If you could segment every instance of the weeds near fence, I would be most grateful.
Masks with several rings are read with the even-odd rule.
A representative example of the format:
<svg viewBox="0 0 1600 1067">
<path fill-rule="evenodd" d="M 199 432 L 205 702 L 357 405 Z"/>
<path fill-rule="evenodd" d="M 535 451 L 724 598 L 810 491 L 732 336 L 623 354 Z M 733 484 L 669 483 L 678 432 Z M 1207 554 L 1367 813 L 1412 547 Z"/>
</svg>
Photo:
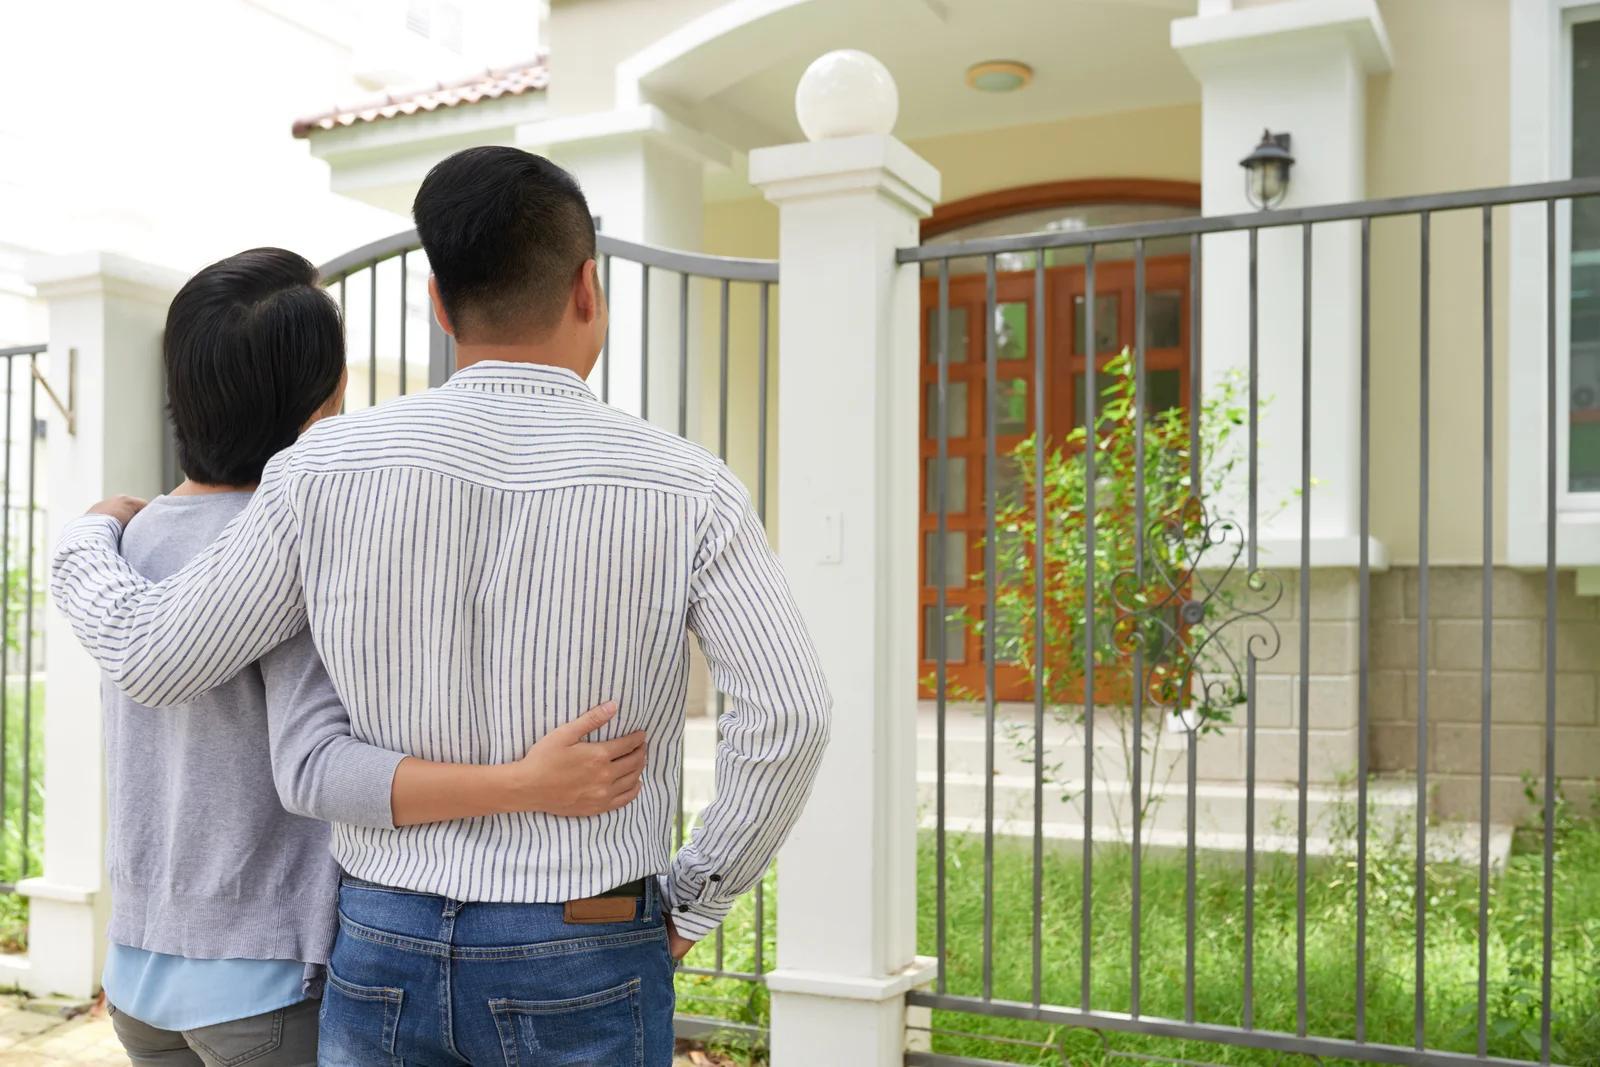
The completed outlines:
<svg viewBox="0 0 1600 1067">
<path fill-rule="evenodd" d="M 1553 1004 L 1556 1061 L 1577 1065 L 1600 1064 L 1600 895 L 1600 818 L 1564 801 L 1557 806 Z M 1492 875 L 1490 914 L 1489 1050 L 1492 1056 L 1538 1060 L 1543 874 L 1540 828 L 1522 833 L 1508 863 Z M 1403 834 L 1388 830 L 1368 840 L 1368 1040 L 1408 1046 L 1412 1040 L 1415 933 L 1415 855 Z M 1102 1037 L 1080 1029 L 936 1011 L 935 1051 L 1027 1065 L 1101 1064 L 1109 1051 L 1231 1065 L 1273 1065 L 1274 1054 L 1250 1049 L 1118 1034 Z M 1440 1050 L 1476 1053 L 1477 994 L 1477 868 L 1457 863 L 1433 863 L 1427 877 L 1427 1041 Z M 1308 1029 L 1314 1035 L 1354 1037 L 1355 847 L 1352 818 L 1330 820 L 1336 853 L 1316 862 L 1308 886 Z M 1236 1026 L 1242 1021 L 1243 884 L 1237 857 L 1207 855 L 1199 863 L 1197 885 L 1196 1006 L 1198 1020 Z M 1295 865 L 1293 856 L 1259 855 L 1256 898 L 1256 1026 L 1292 1032 L 1296 1024 Z M 1183 1010 L 1184 864 L 1180 856 L 1155 852 L 1143 862 L 1143 1013 L 1181 1019 Z M 1095 1008 L 1127 1011 L 1130 972 L 1131 856 L 1123 846 L 1107 845 L 1097 850 L 1091 923 Z M 995 852 L 994 996 L 1025 1001 L 1031 998 L 1031 843 L 1001 838 Z M 1043 873 L 1044 1000 L 1072 1007 L 1080 1003 L 1081 870 L 1077 849 L 1047 851 Z M 982 985 L 982 837 L 948 835 L 948 980 L 951 993 L 976 996 Z M 734 980 L 679 977 L 679 1011 L 766 1025 L 766 994 Z M 925 952 L 935 946 L 934 839 L 924 833 L 919 860 L 919 941 Z M 754 907 L 746 895 L 724 929 L 728 966 L 749 967 Z M 765 1051 L 731 1042 L 715 1045 L 741 1063 L 764 1064 Z M 775 884 L 769 873 L 767 962 L 771 966 Z M 689 966 L 708 966 L 710 945 L 695 948 Z"/>
</svg>

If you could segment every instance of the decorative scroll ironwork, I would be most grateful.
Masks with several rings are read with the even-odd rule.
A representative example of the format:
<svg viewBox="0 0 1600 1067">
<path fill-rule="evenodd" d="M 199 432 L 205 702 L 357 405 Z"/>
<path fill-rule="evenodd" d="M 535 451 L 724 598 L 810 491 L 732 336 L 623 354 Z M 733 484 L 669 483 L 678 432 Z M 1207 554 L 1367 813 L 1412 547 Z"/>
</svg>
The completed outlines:
<svg viewBox="0 0 1600 1067">
<path fill-rule="evenodd" d="M 1152 704 L 1177 713 L 1191 733 L 1227 716 L 1227 709 L 1244 702 L 1244 657 L 1259 661 L 1273 658 L 1281 648 L 1281 636 L 1268 614 L 1281 602 L 1284 592 L 1282 577 L 1273 572 L 1243 565 L 1247 546 L 1244 532 L 1234 519 L 1210 516 L 1202 499 L 1190 496 L 1182 506 L 1148 524 L 1141 550 L 1141 565 L 1120 570 L 1112 579 L 1112 597 L 1118 613 L 1113 628 L 1114 645 L 1127 655 L 1142 651 L 1146 658 L 1145 677 L 1138 680 Z"/>
</svg>

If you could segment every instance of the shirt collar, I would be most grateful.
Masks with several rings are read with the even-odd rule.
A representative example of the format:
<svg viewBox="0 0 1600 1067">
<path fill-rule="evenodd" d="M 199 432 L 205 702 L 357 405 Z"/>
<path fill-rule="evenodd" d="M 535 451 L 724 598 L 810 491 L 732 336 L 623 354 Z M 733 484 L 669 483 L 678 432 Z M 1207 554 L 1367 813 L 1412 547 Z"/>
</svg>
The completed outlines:
<svg viewBox="0 0 1600 1067">
<path fill-rule="evenodd" d="M 445 388 L 487 389 L 532 392 L 555 392 L 592 399 L 595 395 L 582 378 L 571 370 L 548 365 L 504 361 L 486 360 L 457 371 L 446 381 Z"/>
</svg>

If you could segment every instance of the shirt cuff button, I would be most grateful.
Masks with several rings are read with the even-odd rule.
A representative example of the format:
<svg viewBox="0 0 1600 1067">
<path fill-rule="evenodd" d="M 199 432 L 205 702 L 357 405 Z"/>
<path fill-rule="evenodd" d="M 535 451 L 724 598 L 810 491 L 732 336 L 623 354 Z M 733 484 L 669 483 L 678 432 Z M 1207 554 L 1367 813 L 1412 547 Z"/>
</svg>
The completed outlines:
<svg viewBox="0 0 1600 1067">
<path fill-rule="evenodd" d="M 676 910 L 680 913 L 687 913 L 690 909 L 689 904 L 680 904 Z"/>
</svg>

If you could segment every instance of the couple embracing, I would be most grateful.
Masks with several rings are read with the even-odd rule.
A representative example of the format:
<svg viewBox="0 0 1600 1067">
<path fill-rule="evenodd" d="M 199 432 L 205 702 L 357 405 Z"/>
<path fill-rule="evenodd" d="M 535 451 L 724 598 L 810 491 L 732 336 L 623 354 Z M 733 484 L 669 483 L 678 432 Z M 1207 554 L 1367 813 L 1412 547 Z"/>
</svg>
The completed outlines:
<svg viewBox="0 0 1600 1067">
<path fill-rule="evenodd" d="M 105 986 L 118 1034 L 136 1065 L 491 1064 L 665 1067 L 672 1058 L 673 970 L 763 872 L 804 802 L 826 741 L 830 699 L 806 630 L 746 493 L 724 465 L 694 445 L 601 403 L 584 384 L 605 339 L 607 308 L 597 277 L 593 219 L 576 181 L 542 157 L 499 146 L 459 152 L 430 171 L 414 203 L 436 317 L 457 341 L 457 371 L 442 388 L 341 417 L 345 348 L 339 313 L 304 259 L 279 249 L 250 250 L 200 271 L 173 300 L 163 344 L 170 411 L 186 482 L 152 503 L 113 498 L 69 526 L 56 552 L 51 593 L 105 673 L 113 903 Z M 716 758 L 716 796 L 685 848 L 671 854 L 692 632 L 727 703 Z"/>
</svg>

